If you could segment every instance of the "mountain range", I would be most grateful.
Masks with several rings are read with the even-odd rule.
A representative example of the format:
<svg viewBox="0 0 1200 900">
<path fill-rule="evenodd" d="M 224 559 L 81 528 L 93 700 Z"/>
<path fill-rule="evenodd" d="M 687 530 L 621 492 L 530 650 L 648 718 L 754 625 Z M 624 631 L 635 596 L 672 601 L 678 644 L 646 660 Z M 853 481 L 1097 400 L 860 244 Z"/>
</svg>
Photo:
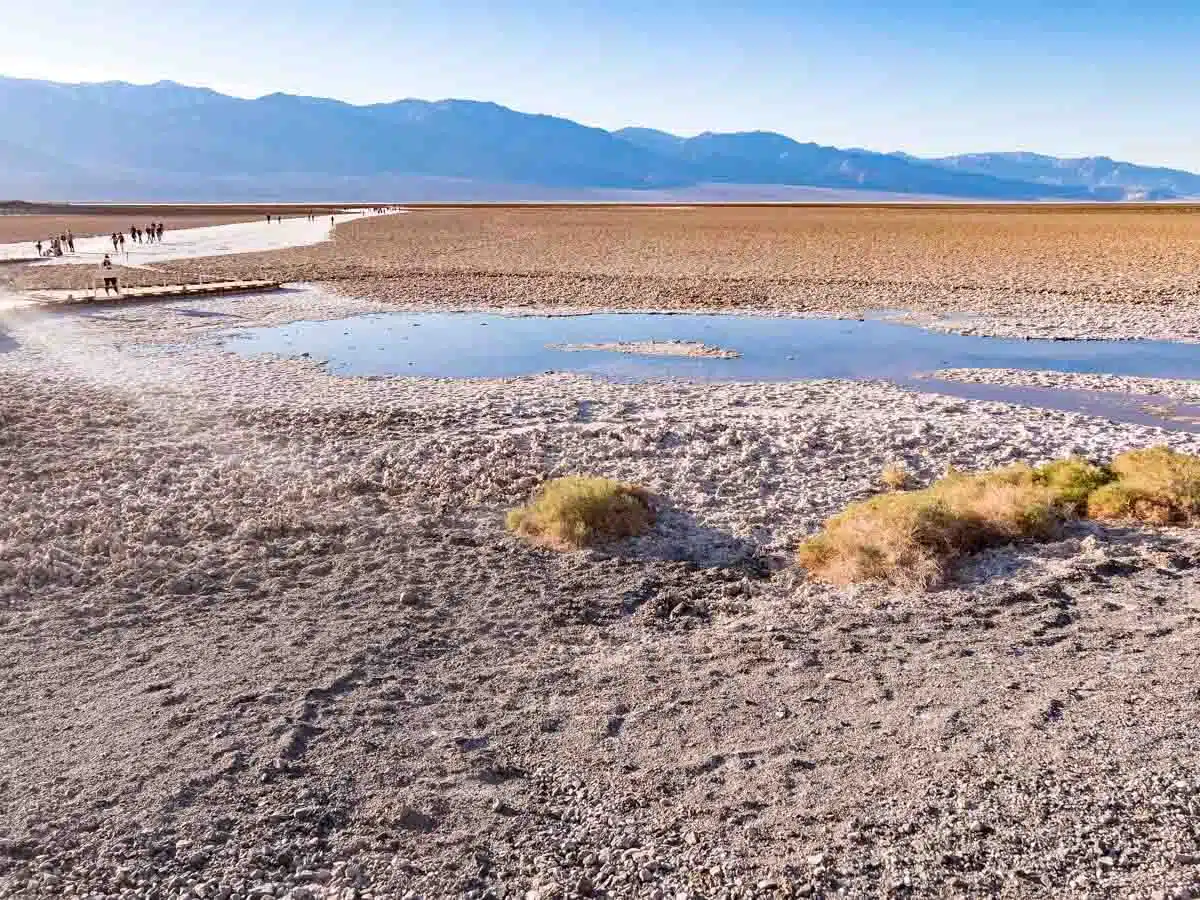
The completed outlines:
<svg viewBox="0 0 1200 900">
<path fill-rule="evenodd" d="M 409 100 L 358 106 L 336 100 L 277 94 L 247 100 L 167 81 L 145 86 L 116 82 L 74 85 L 0 76 L 0 197 L 46 200 L 349 201 L 620 199 L 835 199 L 917 197 L 1007 201 L 1165 200 L 1200 196 L 1200 176 L 1184 171 L 1140 166 L 1100 157 L 1065 159 L 1028 153 L 981 153 L 935 159 L 803 143 L 772 132 L 710 133 L 685 138 L 645 127 L 609 131 L 557 117 L 518 112 L 490 102 Z"/>
</svg>

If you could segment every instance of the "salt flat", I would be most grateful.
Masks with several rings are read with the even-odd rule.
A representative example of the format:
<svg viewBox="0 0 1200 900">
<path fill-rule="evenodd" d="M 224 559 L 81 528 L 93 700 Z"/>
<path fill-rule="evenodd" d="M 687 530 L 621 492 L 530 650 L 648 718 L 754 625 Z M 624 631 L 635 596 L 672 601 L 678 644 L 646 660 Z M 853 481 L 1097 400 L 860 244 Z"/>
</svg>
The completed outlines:
<svg viewBox="0 0 1200 900">
<path fill-rule="evenodd" d="M 95 265 L 107 254 L 122 266 L 139 267 L 157 263 L 231 254 L 269 251 L 315 244 L 328 240 L 333 226 L 359 218 L 363 213 L 354 212 L 335 215 L 319 215 L 311 222 L 305 217 L 281 218 L 267 222 L 265 216 L 255 221 L 172 229 L 165 232 L 163 242 L 132 243 L 125 225 L 120 226 L 126 240 L 123 252 L 115 252 L 109 235 L 76 238 L 76 253 L 48 259 L 35 263 L 37 267 Z M 25 258 L 34 255 L 30 242 L 0 244 L 0 258 Z"/>
<path fill-rule="evenodd" d="M 880 467 L 899 459 L 923 482 L 943 471 L 1163 444 L 1200 453 L 1198 435 L 860 382 L 825 380 L 754 384 L 608 383 L 570 374 L 472 380 L 333 377 L 314 361 L 240 357 L 220 349 L 226 330 L 395 309 L 394 297 L 436 309 L 457 283 L 463 304 L 509 300 L 542 251 L 497 276 L 461 241 L 462 270 L 413 274 L 421 259 L 394 231 L 416 215 L 341 225 L 332 245 L 220 262 L 244 274 L 318 269 L 336 289 L 60 313 L 24 308 L 3 313 L 0 361 L 0 708 L 0 896 L 564 897 L 735 897 L 939 895 L 1148 897 L 1195 888 L 1199 537 L 1191 530 L 1074 524 L 1050 544 L 1001 546 L 971 559 L 944 590 L 916 594 L 873 584 L 845 590 L 809 581 L 791 564 L 794 546 L 846 503 L 875 493 Z M 577 471 L 634 481 L 663 499 L 656 529 L 622 545 L 565 555 L 529 547 L 506 533 L 503 516 L 548 477 Z M 338 247 L 349 272 L 385 232 L 394 274 L 339 278 Z M 1156 309 L 1186 325 L 1191 295 L 1145 301 L 1151 329 Z M 1054 299 L 1103 312 L 1106 299 L 1083 290 Z M 1147 390 L 1147 379 L 1087 381 L 1102 390 Z M 58 268 L 15 272 L 15 283 L 60 276 Z M 613 306 L 640 284 L 611 277 Z M 1191 385 L 1151 383 L 1186 400 Z"/>
</svg>

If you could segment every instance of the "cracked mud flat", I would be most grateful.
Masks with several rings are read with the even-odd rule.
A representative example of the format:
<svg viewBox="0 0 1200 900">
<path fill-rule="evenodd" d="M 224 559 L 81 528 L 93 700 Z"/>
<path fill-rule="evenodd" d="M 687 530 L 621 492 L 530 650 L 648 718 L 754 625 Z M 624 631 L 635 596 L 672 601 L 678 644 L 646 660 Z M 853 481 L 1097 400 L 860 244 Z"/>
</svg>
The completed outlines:
<svg viewBox="0 0 1200 900">
<path fill-rule="evenodd" d="M 1052 545 L 1002 548 L 978 557 L 949 589 L 926 595 L 810 584 L 786 567 L 794 543 L 849 500 L 867 496 L 882 465 L 900 459 L 917 475 L 1081 452 L 1098 458 L 1155 442 L 1200 452 L 1200 438 L 1087 418 L 837 381 L 757 385 L 613 384 L 560 375 L 477 382 L 338 379 L 303 361 L 246 360 L 211 349 L 218 329 L 379 310 L 378 302 L 282 295 L 54 314 L 10 312 L 2 324 L 11 348 L 0 356 L 0 709 L 0 897 L 554 898 L 558 897 L 1179 896 L 1200 888 L 1196 575 L 1200 545 L 1193 531 L 1076 527 Z M 505 535 L 502 515 L 550 475 L 582 471 L 638 482 L 668 501 L 654 533 L 604 551 L 560 555 L 527 547 Z"/>
</svg>

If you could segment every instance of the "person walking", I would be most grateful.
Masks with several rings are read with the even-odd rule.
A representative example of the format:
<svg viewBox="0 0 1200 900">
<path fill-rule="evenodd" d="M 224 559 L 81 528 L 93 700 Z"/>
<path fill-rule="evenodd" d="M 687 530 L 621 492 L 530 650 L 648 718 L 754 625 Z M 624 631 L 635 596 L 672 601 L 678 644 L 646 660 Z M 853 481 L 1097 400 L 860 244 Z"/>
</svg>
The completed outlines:
<svg viewBox="0 0 1200 900">
<path fill-rule="evenodd" d="M 117 278 L 114 273 L 114 269 L 113 264 L 108 254 L 105 254 L 100 266 L 106 297 L 113 290 L 119 297 L 120 291 Z"/>
<path fill-rule="evenodd" d="M 118 238 L 120 251 L 124 252 L 126 242 L 125 237 L 123 232 L 119 232 L 117 236 Z"/>
<path fill-rule="evenodd" d="M 159 243 L 162 241 L 164 232 L 164 227 L 163 223 L 159 222 L 156 227 L 156 237 Z"/>
<path fill-rule="evenodd" d="M 73 233 L 69 230 L 66 235 L 67 239 L 67 243 L 69 252 L 73 254 L 75 253 L 75 247 Z"/>
<path fill-rule="evenodd" d="M 40 258 L 43 254 L 43 244 L 40 239 L 36 241 L 35 245 L 37 252 L 37 256 Z"/>
</svg>

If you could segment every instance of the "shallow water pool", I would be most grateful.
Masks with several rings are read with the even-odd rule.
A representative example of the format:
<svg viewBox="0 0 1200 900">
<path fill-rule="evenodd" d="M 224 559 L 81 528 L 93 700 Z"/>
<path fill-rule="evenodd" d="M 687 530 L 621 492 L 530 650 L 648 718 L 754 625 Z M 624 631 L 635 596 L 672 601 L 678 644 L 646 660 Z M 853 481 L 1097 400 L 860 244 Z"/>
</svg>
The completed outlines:
<svg viewBox="0 0 1200 900">
<path fill-rule="evenodd" d="M 553 371 L 569 371 L 625 380 L 676 378 L 688 380 L 761 381 L 824 378 L 904 380 L 917 374 L 947 367 L 1043 369 L 1072 372 L 1200 379 L 1200 345 L 1145 341 L 1062 341 L 1001 339 L 939 333 L 886 321 L 727 315 L 646 314 L 602 314 L 571 316 L 506 316 L 478 313 L 384 313 L 323 322 L 298 322 L 271 328 L 241 330 L 227 339 L 227 347 L 243 354 L 307 355 L 325 361 L 332 372 L 344 375 L 396 375 L 455 378 L 509 377 Z M 670 340 L 694 341 L 741 352 L 740 358 L 726 359 L 634 355 L 609 351 L 565 352 L 547 345 Z"/>
<path fill-rule="evenodd" d="M 298 322 L 278 327 L 242 330 L 225 337 L 225 346 L 244 355 L 306 356 L 324 361 L 332 373 L 351 376 L 404 376 L 450 378 L 491 378 L 566 371 L 619 380 L 772 381 L 824 378 L 887 380 L 922 391 L 1085 414 L 1130 423 L 1200 433 L 1200 407 L 1154 397 L 1104 392 L 963 383 L 919 377 L 942 367 L 1009 368 L 1156 377 L 1200 378 L 1200 345 L 1145 341 L 1061 341 L 1000 339 L 940 333 L 876 319 L 856 320 L 728 315 L 612 314 L 512 317 L 478 313 L 386 313 L 322 322 Z M 564 352 L 551 345 L 673 340 L 695 342 L 740 352 L 740 358 L 644 356 L 612 351 Z"/>
</svg>

